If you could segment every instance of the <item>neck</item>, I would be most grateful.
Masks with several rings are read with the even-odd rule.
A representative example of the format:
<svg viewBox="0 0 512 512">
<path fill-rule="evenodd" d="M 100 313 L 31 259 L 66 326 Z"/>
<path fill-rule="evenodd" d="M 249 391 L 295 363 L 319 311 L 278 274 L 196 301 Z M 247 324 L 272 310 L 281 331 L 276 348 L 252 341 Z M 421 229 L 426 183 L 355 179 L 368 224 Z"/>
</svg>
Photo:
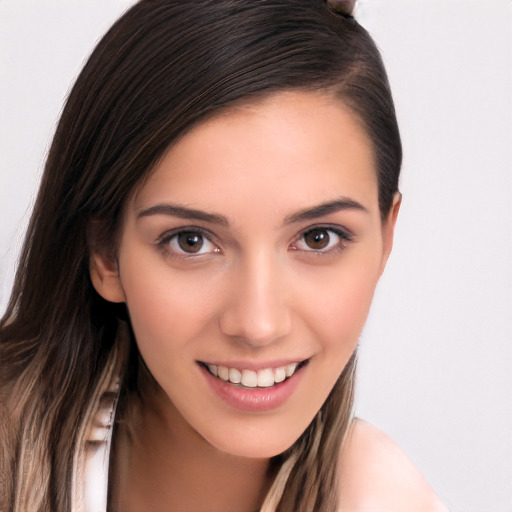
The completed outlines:
<svg viewBox="0 0 512 512">
<path fill-rule="evenodd" d="M 167 512 L 174 509 L 183 512 L 253 512 L 259 509 L 269 488 L 274 475 L 268 459 L 251 459 L 222 452 L 211 445 L 191 428 L 160 389 L 155 389 L 145 398 L 139 411 L 130 418 L 130 428 L 122 424 L 116 434 L 111 489 L 112 510 L 127 512 Z"/>
</svg>

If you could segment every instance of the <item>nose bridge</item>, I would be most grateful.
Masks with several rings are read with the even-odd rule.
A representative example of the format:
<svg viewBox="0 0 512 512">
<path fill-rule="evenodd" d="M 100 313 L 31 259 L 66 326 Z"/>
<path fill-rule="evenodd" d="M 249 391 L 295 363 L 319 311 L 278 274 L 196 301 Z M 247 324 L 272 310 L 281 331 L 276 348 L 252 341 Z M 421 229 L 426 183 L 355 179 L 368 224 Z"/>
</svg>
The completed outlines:
<svg viewBox="0 0 512 512">
<path fill-rule="evenodd" d="M 271 343 L 286 335 L 289 331 L 291 326 L 290 310 L 286 298 L 286 287 L 284 283 L 285 278 L 279 257 L 271 251 L 260 249 L 245 257 L 241 258 L 233 275 L 229 288 L 229 296 L 220 317 L 221 330 L 228 336 L 237 338 L 250 345 L 261 346 Z"/>
</svg>

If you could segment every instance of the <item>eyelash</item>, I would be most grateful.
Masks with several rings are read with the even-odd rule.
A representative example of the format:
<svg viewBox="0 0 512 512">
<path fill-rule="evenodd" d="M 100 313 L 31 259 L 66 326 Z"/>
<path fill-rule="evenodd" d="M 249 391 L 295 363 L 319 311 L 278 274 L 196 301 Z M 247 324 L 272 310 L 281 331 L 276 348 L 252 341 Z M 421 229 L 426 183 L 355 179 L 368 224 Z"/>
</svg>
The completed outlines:
<svg viewBox="0 0 512 512">
<path fill-rule="evenodd" d="M 175 258 L 181 259 L 196 258 L 208 254 L 213 254 L 222 252 L 212 239 L 213 238 L 209 233 L 198 227 L 183 227 L 166 233 L 165 233 L 157 240 L 156 245 L 160 248 L 165 251 L 166 255 Z M 185 251 L 181 252 L 181 253 L 174 249 L 170 245 L 173 240 L 179 238 L 177 237 L 182 234 L 198 235 L 202 238 L 203 242 L 200 248 L 201 250 L 204 241 L 215 246 L 215 250 L 211 251 L 199 253 L 188 253 Z"/>
<path fill-rule="evenodd" d="M 351 233 L 338 227 L 319 225 L 308 228 L 300 233 L 299 237 L 297 237 L 293 243 L 295 244 L 300 241 L 304 241 L 305 237 L 310 234 L 316 232 L 325 232 L 329 234 L 334 234 L 339 240 L 335 242 L 334 246 L 326 249 L 320 249 L 316 250 L 312 248 L 303 249 L 292 246 L 292 250 L 299 251 L 314 256 L 325 256 L 337 254 L 345 249 L 347 245 L 353 242 L 353 237 Z M 329 239 L 328 244 L 332 241 Z"/>
<path fill-rule="evenodd" d="M 209 254 L 221 253 L 221 250 L 213 240 L 213 236 L 201 228 L 195 227 L 184 227 L 162 234 L 156 242 L 158 247 L 165 251 L 165 254 L 171 257 L 184 259 L 195 258 Z M 319 225 L 310 227 L 302 231 L 299 235 L 292 243 L 291 250 L 313 255 L 318 256 L 333 255 L 345 249 L 348 244 L 353 242 L 353 237 L 347 230 L 343 230 L 337 227 Z M 202 238 L 203 243 L 199 249 L 200 251 L 205 241 L 215 247 L 216 249 L 205 252 L 196 253 L 178 252 L 180 250 L 169 246 L 178 236 L 183 234 L 198 235 Z M 304 241 L 305 237 L 314 232 L 324 232 L 334 234 L 339 239 L 334 246 L 327 249 L 301 248 L 295 246 L 299 241 Z M 330 238 L 328 243 L 331 243 Z"/>
</svg>

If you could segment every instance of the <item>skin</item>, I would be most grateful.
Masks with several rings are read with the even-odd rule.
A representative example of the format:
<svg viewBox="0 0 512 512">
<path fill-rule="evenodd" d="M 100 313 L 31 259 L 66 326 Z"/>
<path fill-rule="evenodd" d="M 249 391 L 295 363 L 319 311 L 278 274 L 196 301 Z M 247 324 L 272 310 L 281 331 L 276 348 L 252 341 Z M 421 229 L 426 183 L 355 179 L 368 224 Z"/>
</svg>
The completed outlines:
<svg viewBox="0 0 512 512">
<path fill-rule="evenodd" d="M 248 512 L 258 509 L 273 477 L 268 466 L 269 458 L 283 452 L 301 435 L 323 403 L 356 346 L 370 306 L 374 290 L 389 255 L 400 199 L 398 194 L 384 223 L 378 210 L 377 180 L 371 143 L 356 117 L 339 101 L 325 95 L 289 91 L 229 111 L 195 127 L 164 155 L 145 184 L 127 204 L 117 262 L 95 253 L 92 258 L 91 278 L 98 292 L 110 302 L 126 302 L 140 353 L 158 385 L 146 385 L 142 409 L 129 437 L 122 429 L 117 439 L 113 499 L 116 508 L 125 512 L 149 510 Z M 235 367 L 269 367 L 282 360 L 308 361 L 291 396 L 279 407 L 265 412 L 241 411 L 222 400 L 212 390 L 198 361 L 228 364 Z M 191 219 L 177 213 L 177 206 L 216 215 L 214 219 Z M 198 235 L 199 247 L 181 246 L 178 234 L 184 230 Z M 312 213 L 316 207 L 342 200 L 345 207 Z M 326 246 L 312 244 L 311 230 L 328 242 Z M 349 509 L 357 510 L 357 485 L 349 484 L 355 491 Z M 357 452 L 366 443 L 356 443 Z"/>
<path fill-rule="evenodd" d="M 340 453 L 339 473 L 340 491 L 340 511 L 347 512 L 448 512 L 448 510 L 403 450 L 390 438 L 374 426 L 357 418 L 353 423 L 346 442 Z"/>
</svg>

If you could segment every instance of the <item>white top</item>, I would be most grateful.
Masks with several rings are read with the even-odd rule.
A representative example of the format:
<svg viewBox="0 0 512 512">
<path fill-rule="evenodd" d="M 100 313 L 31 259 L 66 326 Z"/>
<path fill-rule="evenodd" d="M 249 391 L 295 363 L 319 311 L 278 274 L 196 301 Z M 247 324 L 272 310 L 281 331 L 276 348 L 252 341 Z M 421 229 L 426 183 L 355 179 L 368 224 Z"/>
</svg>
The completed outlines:
<svg viewBox="0 0 512 512">
<path fill-rule="evenodd" d="M 71 512 L 107 512 L 109 463 L 115 415 L 119 392 L 120 382 L 118 369 L 119 359 L 119 351 L 115 348 L 107 364 L 84 418 L 84 420 L 77 437 L 77 443 L 73 460 Z"/>
<path fill-rule="evenodd" d="M 76 457 L 73 469 L 74 476 L 73 481 L 73 499 L 71 512 L 107 512 L 107 504 L 109 463 L 115 411 L 117 400 L 117 393 L 110 392 L 103 395 L 99 401 L 95 415 L 89 426 L 88 432 Z"/>
<path fill-rule="evenodd" d="M 106 512 L 107 508 L 108 477 L 110 453 L 112 438 L 114 411 L 114 406 L 113 399 L 108 397 L 104 397 L 97 413 L 95 424 L 92 429 L 85 448 L 86 454 L 84 471 L 85 485 L 85 499 L 87 512 Z"/>
</svg>

